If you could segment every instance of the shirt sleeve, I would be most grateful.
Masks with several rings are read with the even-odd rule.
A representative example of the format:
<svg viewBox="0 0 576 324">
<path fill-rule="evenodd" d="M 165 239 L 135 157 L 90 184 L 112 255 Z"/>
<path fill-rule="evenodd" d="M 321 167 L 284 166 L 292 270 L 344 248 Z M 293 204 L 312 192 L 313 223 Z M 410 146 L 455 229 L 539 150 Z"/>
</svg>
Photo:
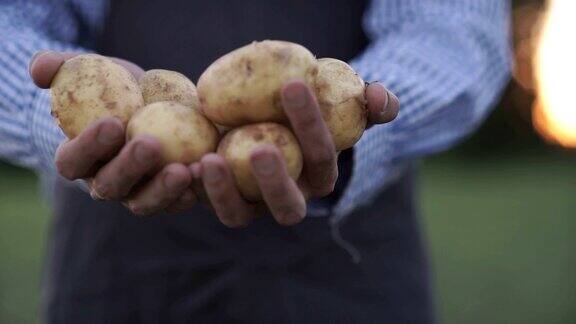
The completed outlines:
<svg viewBox="0 0 576 324">
<path fill-rule="evenodd" d="M 398 96 L 401 102 L 400 114 L 393 123 L 373 127 L 367 131 L 355 147 L 353 175 L 341 199 L 336 206 L 334 223 L 356 207 L 371 200 L 389 183 L 401 174 L 404 167 L 416 158 L 449 148 L 475 129 L 486 117 L 508 80 L 511 68 L 509 41 L 509 2 L 504 0 L 373 0 L 365 18 L 365 29 L 371 41 L 365 52 L 350 63 L 366 81 L 380 81 Z"/>
<path fill-rule="evenodd" d="M 47 0 L 26 0 L 14 1 L 0 0 L 0 75 L 0 158 L 25 167 L 32 168 L 40 172 L 55 173 L 53 158 L 56 148 L 64 139 L 64 135 L 53 120 L 51 114 L 49 90 L 38 89 L 29 77 L 28 66 L 30 59 L 36 52 L 44 50 L 65 51 L 88 51 L 105 13 L 106 3 L 102 0 L 81 1 Z"/>
</svg>

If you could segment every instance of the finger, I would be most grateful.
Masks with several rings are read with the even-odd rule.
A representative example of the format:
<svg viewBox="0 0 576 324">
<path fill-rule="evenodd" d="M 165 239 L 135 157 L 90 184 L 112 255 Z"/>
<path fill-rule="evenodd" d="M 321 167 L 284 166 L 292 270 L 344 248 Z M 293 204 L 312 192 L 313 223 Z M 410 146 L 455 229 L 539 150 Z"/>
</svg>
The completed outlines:
<svg viewBox="0 0 576 324">
<path fill-rule="evenodd" d="M 287 226 L 293 225 L 300 222 L 305 217 L 306 211 L 306 202 L 301 192 L 294 181 L 287 173 L 286 166 L 280 153 L 274 146 L 265 146 L 254 151 L 251 156 L 251 167 L 260 187 L 264 200 L 267 204 L 272 214 L 279 224 Z"/>
<path fill-rule="evenodd" d="M 49 88 L 54 77 L 63 63 L 68 60 L 81 54 L 79 53 L 64 52 L 42 51 L 37 53 L 31 58 L 29 66 L 29 73 L 35 84 L 41 88 Z M 143 69 L 131 62 L 118 58 L 110 57 L 114 62 L 124 67 L 138 80 L 145 73 Z"/>
<path fill-rule="evenodd" d="M 191 209 L 195 205 L 198 200 L 197 197 L 192 189 L 189 188 L 185 190 L 177 200 L 166 208 L 167 213 L 180 213 Z"/>
<path fill-rule="evenodd" d="M 65 61 L 80 54 L 77 53 L 66 53 L 50 51 L 43 51 L 37 53 L 31 58 L 29 66 L 29 73 L 32 79 L 37 86 L 45 89 L 50 87 L 53 78 L 61 66 Z"/>
<path fill-rule="evenodd" d="M 400 103 L 398 98 L 393 93 L 389 91 L 380 83 L 375 82 L 370 84 L 366 87 L 366 93 L 369 121 L 370 124 L 378 124 L 387 123 L 395 119 L 399 112 Z"/>
<path fill-rule="evenodd" d="M 338 175 L 335 147 L 328 129 L 322 118 L 321 111 L 311 90 L 303 83 L 299 81 L 287 83 L 282 90 L 281 98 L 284 109 L 302 149 L 304 160 L 305 172 L 310 184 L 314 195 L 321 196 L 328 195 L 333 189 Z"/>
<path fill-rule="evenodd" d="M 137 215 L 144 216 L 159 212 L 178 200 L 179 197 L 185 192 L 189 185 L 191 180 L 191 175 L 187 168 L 181 164 L 171 164 L 166 166 L 163 170 L 157 173 L 152 180 L 145 185 L 130 199 L 128 204 L 131 211 Z"/>
<path fill-rule="evenodd" d="M 77 137 L 60 145 L 56 153 L 55 160 L 55 164 L 60 174 L 67 179 L 72 180 L 90 177 L 95 172 L 94 167 L 105 161 L 111 159 L 120 149 L 124 143 L 124 131 L 121 122 L 114 118 L 110 117 L 99 120 L 90 126 Z"/>
<path fill-rule="evenodd" d="M 204 188 L 201 173 L 201 162 L 196 162 L 189 166 L 189 169 L 191 173 L 192 178 L 191 183 L 191 187 L 199 201 L 205 204 L 210 205 L 209 199 Z"/>
<path fill-rule="evenodd" d="M 127 143 L 118 155 L 101 169 L 96 175 L 93 181 L 93 190 L 96 195 L 104 199 L 113 200 L 119 200 L 127 196 L 131 189 L 136 184 L 145 176 L 157 167 L 160 159 L 160 143 L 152 137 L 146 136 L 139 136 Z"/>
<path fill-rule="evenodd" d="M 245 227 L 253 217 L 254 213 L 251 205 L 246 202 L 241 195 L 236 187 L 235 180 L 224 159 L 220 156 L 216 154 L 206 154 L 201 161 L 201 169 L 203 182 L 206 193 L 217 216 L 222 223 L 229 227 Z"/>
</svg>

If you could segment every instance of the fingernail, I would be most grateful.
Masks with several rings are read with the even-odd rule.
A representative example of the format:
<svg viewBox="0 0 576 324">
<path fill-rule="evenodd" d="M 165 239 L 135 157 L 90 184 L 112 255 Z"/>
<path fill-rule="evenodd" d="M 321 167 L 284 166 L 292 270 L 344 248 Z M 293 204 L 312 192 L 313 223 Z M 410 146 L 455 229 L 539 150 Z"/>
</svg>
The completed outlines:
<svg viewBox="0 0 576 324">
<path fill-rule="evenodd" d="M 30 62 L 32 62 L 33 63 L 38 56 L 44 53 L 44 51 L 39 51 L 35 53 L 34 53 L 30 60 Z"/>
<path fill-rule="evenodd" d="M 183 187 L 184 183 L 181 178 L 176 175 L 172 173 L 167 173 L 164 177 L 164 184 L 166 188 L 171 189 L 179 189 Z"/>
<path fill-rule="evenodd" d="M 105 198 L 108 192 L 108 188 L 109 189 L 107 185 L 95 185 L 92 190 L 91 193 L 92 198 L 96 200 L 105 200 Z"/>
<path fill-rule="evenodd" d="M 383 96 L 386 98 L 384 103 L 380 108 L 380 114 L 382 115 L 386 113 L 387 107 L 389 103 L 390 99 L 389 98 L 389 94 L 384 87 L 384 86 L 380 85 L 382 86 L 376 87 L 378 89 L 377 91 L 381 93 L 379 94 Z"/>
<path fill-rule="evenodd" d="M 254 154 L 253 159 L 254 168 L 255 172 L 262 176 L 270 176 L 274 174 L 276 170 L 277 164 L 274 158 L 269 155 L 271 154 Z"/>
<path fill-rule="evenodd" d="M 389 91 L 387 92 L 389 97 L 388 106 L 392 108 L 392 107 L 397 106 L 399 106 L 400 102 L 399 98 L 393 93 Z"/>
<path fill-rule="evenodd" d="M 385 108 L 382 112 L 382 114 L 386 114 L 392 112 L 397 112 L 399 108 L 400 104 L 400 102 L 397 96 L 393 93 L 389 91 L 386 91 L 387 99 L 386 105 Z"/>
<path fill-rule="evenodd" d="M 296 87 L 297 86 L 291 86 L 285 93 L 285 99 L 290 106 L 292 107 L 296 107 L 297 108 L 306 106 L 307 102 L 307 96 L 305 92 L 300 86 Z"/>
<path fill-rule="evenodd" d="M 203 169 L 204 173 L 203 174 L 204 180 L 210 183 L 218 183 L 222 178 L 222 173 L 219 167 L 212 165 L 206 165 Z"/>
<path fill-rule="evenodd" d="M 135 153 L 134 151 L 135 159 L 140 163 L 145 163 L 154 158 L 154 152 L 143 143 L 137 143 L 135 149 Z"/>
<path fill-rule="evenodd" d="M 123 133 L 117 126 L 113 126 L 108 124 L 105 124 L 100 128 L 97 139 L 100 144 L 106 145 L 110 145 L 118 143 L 123 137 Z"/>
<path fill-rule="evenodd" d="M 102 201 L 103 199 L 93 188 L 91 191 L 90 189 L 90 194 L 91 198 L 97 201 Z"/>
</svg>

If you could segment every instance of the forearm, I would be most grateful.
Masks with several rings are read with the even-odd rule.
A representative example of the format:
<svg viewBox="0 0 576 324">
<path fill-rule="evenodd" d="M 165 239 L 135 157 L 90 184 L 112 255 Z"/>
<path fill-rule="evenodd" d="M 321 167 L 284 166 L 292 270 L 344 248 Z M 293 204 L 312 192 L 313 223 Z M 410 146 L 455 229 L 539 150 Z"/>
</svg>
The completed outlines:
<svg viewBox="0 0 576 324">
<path fill-rule="evenodd" d="M 496 9 L 482 14 L 470 5 L 469 9 L 460 11 L 431 5 L 404 18 L 407 22 L 400 25 L 391 24 L 386 30 L 380 30 L 380 35 L 366 52 L 353 62 L 355 69 L 368 80 L 380 80 L 401 99 L 402 109 L 398 118 L 391 124 L 374 128 L 368 132 L 367 137 L 385 137 L 391 148 L 391 159 L 401 159 L 424 155 L 449 147 L 456 141 L 472 131 L 486 116 L 508 79 L 510 65 L 507 34 L 507 16 L 505 11 Z M 444 1 L 422 1 L 441 4 Z"/>
<path fill-rule="evenodd" d="M 78 24 L 63 1 L 16 1 L 9 4 L 0 4 L 0 27 L 4 30 L 0 37 L 0 157 L 17 164 L 44 172 L 54 172 L 53 156 L 56 148 L 64 137 L 50 115 L 50 102 L 49 91 L 38 89 L 31 80 L 28 71 L 28 65 L 31 57 L 40 50 L 70 51 L 84 50 L 76 45 Z"/>
<path fill-rule="evenodd" d="M 401 168 L 412 159 L 450 147 L 475 129 L 488 113 L 508 79 L 510 65 L 507 32 L 508 4 L 499 0 L 461 1 L 461 2 L 434 0 L 417 2 L 396 0 L 392 1 L 375 1 L 367 22 L 373 41 L 370 47 L 352 63 L 357 71 L 368 81 L 379 80 L 399 96 L 402 106 L 399 117 L 388 125 L 376 126 L 366 132 L 361 140 L 355 147 L 355 158 L 354 175 L 339 206 L 342 214 L 348 212 L 366 197 L 371 197 L 401 172 Z M 379 15 L 393 18 L 385 19 Z"/>
<path fill-rule="evenodd" d="M 47 49 L 56 50 L 77 50 L 74 46 L 41 38 L 36 35 L 28 33 L 25 38 L 11 39 L 0 41 L 0 79 L 3 80 L 0 90 L 0 156 L 14 163 L 43 172 L 54 172 L 53 156 L 58 145 L 65 138 L 50 114 L 50 99 L 49 90 L 43 90 L 36 87 L 28 75 L 28 62 L 36 51 Z"/>
</svg>

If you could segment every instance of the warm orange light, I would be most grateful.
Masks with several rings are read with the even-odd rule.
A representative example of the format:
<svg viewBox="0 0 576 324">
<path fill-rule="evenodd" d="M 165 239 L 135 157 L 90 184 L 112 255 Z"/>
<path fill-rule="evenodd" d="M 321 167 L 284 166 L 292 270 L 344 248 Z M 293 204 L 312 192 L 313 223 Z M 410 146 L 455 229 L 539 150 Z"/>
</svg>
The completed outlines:
<svg viewBox="0 0 576 324">
<path fill-rule="evenodd" d="M 549 0 L 547 12 L 545 14 L 534 61 L 535 67 L 535 75 L 537 83 L 537 100 L 533 112 L 534 125 L 540 134 L 549 141 L 568 147 L 576 148 L 576 35 L 576 0 Z"/>
</svg>

